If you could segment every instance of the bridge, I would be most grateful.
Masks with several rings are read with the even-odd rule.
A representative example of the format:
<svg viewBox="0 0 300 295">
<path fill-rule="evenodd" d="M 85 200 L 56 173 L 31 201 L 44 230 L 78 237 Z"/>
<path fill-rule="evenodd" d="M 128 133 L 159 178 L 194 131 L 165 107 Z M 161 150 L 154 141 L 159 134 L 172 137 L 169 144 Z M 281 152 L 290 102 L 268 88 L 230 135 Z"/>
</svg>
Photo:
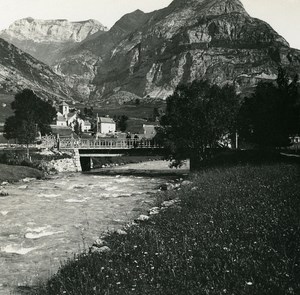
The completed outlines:
<svg viewBox="0 0 300 295">
<path fill-rule="evenodd" d="M 160 145 L 156 144 L 154 140 L 138 139 L 117 139 L 119 138 L 104 139 L 98 138 L 100 139 L 75 139 L 71 137 L 66 138 L 59 138 L 59 149 L 74 149 L 74 148 L 87 150 L 91 149 L 96 150 L 94 149 L 106 150 L 119 149 L 126 150 L 134 148 L 142 149 L 149 148 L 155 149 L 162 148 Z"/>
<path fill-rule="evenodd" d="M 101 138 L 97 139 L 86 139 L 64 138 L 60 138 L 56 145 L 59 150 L 74 150 L 76 160 L 81 167 L 83 171 L 89 171 L 92 166 L 92 158 L 101 157 L 116 157 L 125 155 L 132 156 L 162 155 L 164 152 L 164 148 L 153 140 L 137 139 L 123 139 L 117 138 L 105 139 Z"/>
</svg>

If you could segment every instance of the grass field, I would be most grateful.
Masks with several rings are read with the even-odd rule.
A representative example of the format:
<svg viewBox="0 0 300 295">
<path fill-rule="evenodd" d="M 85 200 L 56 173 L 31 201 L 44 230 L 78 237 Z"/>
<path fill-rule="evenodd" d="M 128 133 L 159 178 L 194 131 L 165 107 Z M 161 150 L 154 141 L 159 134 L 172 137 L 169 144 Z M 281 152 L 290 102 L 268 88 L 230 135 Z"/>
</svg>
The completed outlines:
<svg viewBox="0 0 300 295">
<path fill-rule="evenodd" d="M 0 184 L 5 181 L 11 182 L 15 182 L 28 177 L 29 178 L 37 178 L 39 179 L 43 177 L 43 173 L 39 170 L 28 167 L 22 166 L 14 166 L 10 165 L 0 164 Z"/>
<path fill-rule="evenodd" d="M 58 273 L 32 293 L 37 294 L 110 294 L 114 295 L 135 294 L 183 294 L 300 294 L 300 234 L 299 230 L 300 198 L 299 166 L 295 164 L 274 164 L 234 166 L 229 168 L 208 168 L 191 176 L 192 185 L 186 186 L 178 190 L 158 194 L 158 200 L 180 199 L 180 205 L 166 210 L 138 226 L 132 226 L 125 235 L 111 234 L 105 241 L 112 251 L 105 253 L 84 253 L 64 263 Z"/>
</svg>

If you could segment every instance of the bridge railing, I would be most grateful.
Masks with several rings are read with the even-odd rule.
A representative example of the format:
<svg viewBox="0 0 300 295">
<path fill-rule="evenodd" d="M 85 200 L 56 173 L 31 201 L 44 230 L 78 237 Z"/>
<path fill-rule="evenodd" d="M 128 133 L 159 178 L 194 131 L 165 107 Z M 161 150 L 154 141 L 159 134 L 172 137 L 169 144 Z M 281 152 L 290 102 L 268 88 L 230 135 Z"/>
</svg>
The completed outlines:
<svg viewBox="0 0 300 295">
<path fill-rule="evenodd" d="M 158 148 L 161 147 L 152 140 L 147 140 L 141 139 L 143 140 L 131 139 L 83 139 L 65 138 L 61 138 L 59 142 L 59 148 L 68 149 L 80 148 L 83 149 L 121 149 L 144 148 Z"/>
</svg>

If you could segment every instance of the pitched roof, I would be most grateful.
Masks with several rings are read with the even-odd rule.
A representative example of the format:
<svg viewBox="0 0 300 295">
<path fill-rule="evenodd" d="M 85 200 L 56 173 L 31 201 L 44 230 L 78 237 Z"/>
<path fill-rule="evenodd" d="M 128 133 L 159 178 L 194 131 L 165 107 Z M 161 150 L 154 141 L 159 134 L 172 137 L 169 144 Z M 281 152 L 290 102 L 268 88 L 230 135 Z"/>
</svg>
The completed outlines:
<svg viewBox="0 0 300 295">
<path fill-rule="evenodd" d="M 71 135 L 73 132 L 71 128 L 67 126 L 62 126 L 50 125 L 51 129 L 53 134 L 59 134 L 61 136 L 71 136 Z"/>
<path fill-rule="evenodd" d="M 106 117 L 99 117 L 99 122 L 102 123 L 108 123 L 115 124 L 115 122 L 112 118 Z"/>
<path fill-rule="evenodd" d="M 65 122 L 66 120 L 64 116 L 58 114 L 57 117 L 56 121 L 61 122 Z"/>
<path fill-rule="evenodd" d="M 69 119 L 73 117 L 75 114 L 76 116 L 76 112 L 71 112 L 67 114 L 67 118 Z"/>
<path fill-rule="evenodd" d="M 59 105 L 62 106 L 70 106 L 64 101 Z"/>
</svg>

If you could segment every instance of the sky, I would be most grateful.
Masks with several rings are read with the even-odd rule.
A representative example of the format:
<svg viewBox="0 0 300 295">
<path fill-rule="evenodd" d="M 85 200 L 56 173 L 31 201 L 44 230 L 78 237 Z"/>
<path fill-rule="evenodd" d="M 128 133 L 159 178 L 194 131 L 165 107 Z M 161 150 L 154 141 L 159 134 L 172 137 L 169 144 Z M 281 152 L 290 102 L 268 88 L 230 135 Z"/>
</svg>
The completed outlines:
<svg viewBox="0 0 300 295">
<path fill-rule="evenodd" d="M 31 17 L 41 19 L 67 19 L 71 21 L 77 21 L 89 19 L 96 19 L 109 28 L 122 16 L 137 9 L 148 12 L 168 6 L 173 1 L 169 0 L 0 0 L 0 30 L 7 28 L 10 24 L 16 20 L 27 17 Z M 270 24 L 273 28 L 289 42 L 292 47 L 300 49 L 300 0 L 241 0 L 248 13 L 252 16 L 263 20 Z"/>
</svg>

